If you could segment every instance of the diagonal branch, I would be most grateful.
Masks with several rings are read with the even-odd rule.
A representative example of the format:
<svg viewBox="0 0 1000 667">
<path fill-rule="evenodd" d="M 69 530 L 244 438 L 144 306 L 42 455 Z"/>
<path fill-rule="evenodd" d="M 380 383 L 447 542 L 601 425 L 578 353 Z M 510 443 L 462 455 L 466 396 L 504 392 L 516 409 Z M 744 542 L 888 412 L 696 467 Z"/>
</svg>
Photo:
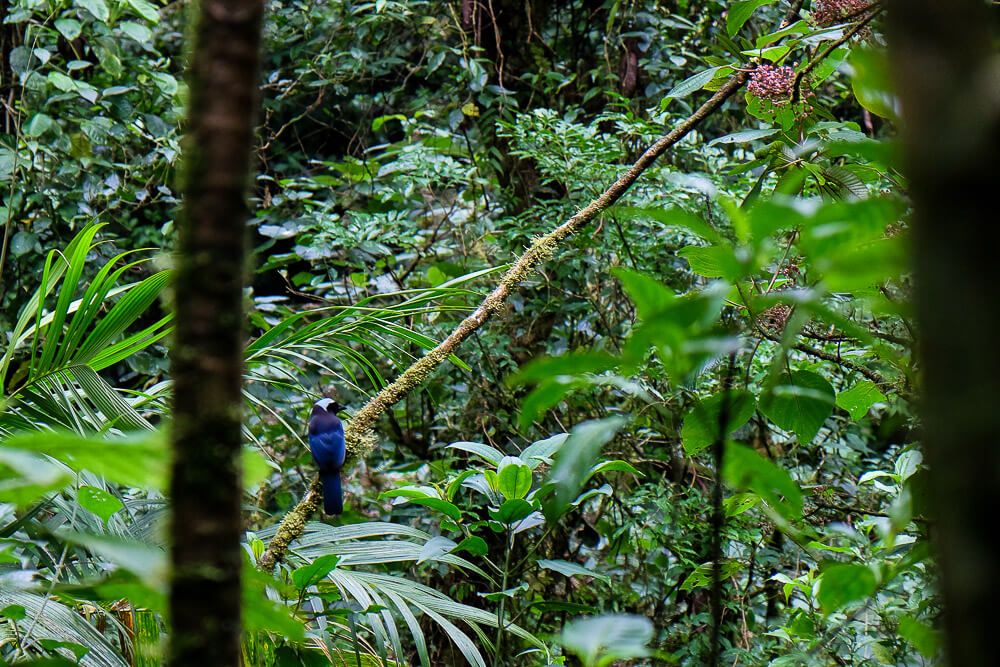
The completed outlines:
<svg viewBox="0 0 1000 667">
<path fill-rule="evenodd" d="M 392 383 L 377 393 L 350 421 L 345 432 L 349 458 L 364 458 L 378 444 L 373 431 L 376 421 L 396 403 L 424 382 L 430 374 L 447 359 L 462 342 L 479 329 L 493 316 L 502 311 L 511 292 L 544 261 L 552 257 L 561 242 L 581 229 L 606 209 L 618 201 L 655 160 L 676 144 L 745 84 L 748 74 L 741 71 L 735 73 L 714 95 L 671 131 L 649 147 L 625 173 L 603 193 L 557 228 L 534 241 L 502 278 L 497 286 L 469 316 L 441 343 L 412 365 Z M 284 519 L 259 563 L 262 569 L 269 570 L 284 557 L 290 543 L 304 532 L 306 522 L 318 507 L 321 496 L 317 478 L 303 499 Z"/>
</svg>

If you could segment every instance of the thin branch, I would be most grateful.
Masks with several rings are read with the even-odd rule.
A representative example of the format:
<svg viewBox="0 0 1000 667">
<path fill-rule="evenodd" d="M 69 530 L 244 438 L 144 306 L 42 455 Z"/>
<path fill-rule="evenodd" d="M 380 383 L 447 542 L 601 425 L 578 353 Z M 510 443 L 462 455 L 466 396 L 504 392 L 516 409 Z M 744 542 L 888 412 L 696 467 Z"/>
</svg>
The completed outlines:
<svg viewBox="0 0 1000 667">
<path fill-rule="evenodd" d="M 401 399 L 424 382 L 430 374 L 448 358 L 461 343 L 480 328 L 493 316 L 504 310 L 508 296 L 541 264 L 552 257 L 562 241 L 580 230 L 603 211 L 619 200 L 643 173 L 664 153 L 682 139 L 743 86 L 747 78 L 747 72 L 736 72 L 718 91 L 689 117 L 647 149 L 629 169 L 603 193 L 557 228 L 535 241 L 510 268 L 497 286 L 471 315 L 464 320 L 446 339 L 407 369 L 402 375 L 372 398 L 351 418 L 345 433 L 349 458 L 363 458 L 375 448 L 377 443 L 373 430 L 377 420 Z M 284 556 L 291 541 L 301 535 L 308 519 L 317 509 L 321 498 L 319 482 L 317 477 L 301 502 L 285 517 L 259 563 L 262 569 L 271 570 Z"/>
<path fill-rule="evenodd" d="M 801 85 L 805 77 L 813 70 L 835 50 L 851 39 L 865 28 L 881 11 L 881 7 L 873 5 L 861 11 L 873 10 L 870 14 L 863 18 L 840 38 L 830 43 L 823 51 L 807 64 L 805 68 L 796 74 L 793 86 L 792 104 L 801 100 Z"/>
</svg>

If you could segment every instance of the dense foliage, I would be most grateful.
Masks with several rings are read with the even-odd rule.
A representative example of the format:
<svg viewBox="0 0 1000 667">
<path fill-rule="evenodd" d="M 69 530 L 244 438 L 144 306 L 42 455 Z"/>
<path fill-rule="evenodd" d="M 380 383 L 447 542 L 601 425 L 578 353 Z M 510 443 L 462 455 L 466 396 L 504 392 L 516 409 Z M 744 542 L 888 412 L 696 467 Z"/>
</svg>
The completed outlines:
<svg viewBox="0 0 1000 667">
<path fill-rule="evenodd" d="M 246 292 L 250 337 L 245 348 L 245 479 L 244 658 L 248 665 L 538 664 L 921 665 L 936 661 L 938 611 L 914 403 L 917 386 L 908 266 L 908 198 L 894 143 L 898 106 L 888 79 L 880 4 L 849 0 L 783 0 L 294 2 L 268 2 L 258 154 L 249 225 L 254 261 Z M 2 4 L 0 329 L 5 333 L 0 368 L 0 659 L 16 662 L 45 657 L 83 665 L 159 665 L 167 632 L 165 532 L 170 382 L 167 359 L 172 323 L 170 282 L 185 103 L 185 6 L 138 0 L 16 0 Z M 315 399 L 334 395 L 351 413 L 455 327 L 490 291 L 509 262 L 603 191 L 646 149 L 734 76 L 748 83 L 645 173 L 621 200 L 564 243 L 510 297 L 502 310 L 378 424 L 379 447 L 346 474 L 347 512 L 338 519 L 315 517 L 272 573 L 254 567 L 315 474 L 303 427 Z"/>
</svg>

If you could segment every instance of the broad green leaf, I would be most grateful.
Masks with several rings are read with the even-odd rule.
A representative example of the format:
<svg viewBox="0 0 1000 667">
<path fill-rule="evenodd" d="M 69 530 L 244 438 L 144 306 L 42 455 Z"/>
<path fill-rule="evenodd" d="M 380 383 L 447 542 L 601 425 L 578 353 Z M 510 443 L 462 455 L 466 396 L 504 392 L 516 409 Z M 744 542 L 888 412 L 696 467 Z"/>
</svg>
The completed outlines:
<svg viewBox="0 0 1000 667">
<path fill-rule="evenodd" d="M 487 543 L 481 538 L 477 536 L 469 536 L 461 541 L 452 551 L 452 553 L 457 553 L 461 551 L 466 551 L 478 556 L 484 556 L 488 554 L 489 550 Z"/>
<path fill-rule="evenodd" d="M 681 98 L 686 97 L 707 85 L 715 77 L 716 73 L 723 69 L 722 67 L 713 67 L 696 74 L 686 79 L 678 84 L 665 96 L 664 101 L 675 98 Z"/>
<path fill-rule="evenodd" d="M 573 499 L 577 497 L 592 465 L 600 453 L 601 448 L 613 438 L 625 423 L 625 419 L 618 417 L 612 417 L 601 420 L 587 421 L 576 426 L 571 432 L 569 437 L 557 454 L 555 462 L 547 480 L 554 486 L 554 492 L 543 504 L 543 513 L 548 521 L 555 521 L 565 512 Z"/>
<path fill-rule="evenodd" d="M 682 442 L 687 455 L 693 455 L 704 449 L 720 438 L 724 441 L 728 435 L 745 424 L 753 414 L 756 408 L 756 402 L 752 394 L 745 390 L 731 390 L 727 399 L 726 392 L 718 393 L 696 404 L 684 418 L 681 433 Z M 721 409 L 725 401 L 728 401 L 728 412 L 725 433 L 720 434 Z"/>
<path fill-rule="evenodd" d="M 33 453 L 17 450 L 8 446 L 8 440 L 0 448 L 0 502 L 23 506 L 33 503 L 46 494 L 63 488 L 73 480 L 72 476 L 59 466 L 44 458 Z"/>
<path fill-rule="evenodd" d="M 885 118 L 895 119 L 898 115 L 898 100 L 894 94 L 885 54 L 871 49 L 854 49 L 851 53 L 849 59 L 853 75 L 851 81 L 853 91 L 859 103 L 870 112 Z"/>
<path fill-rule="evenodd" d="M 864 380 L 857 383 L 848 390 L 838 393 L 836 399 L 837 406 L 848 412 L 853 420 L 857 421 L 866 415 L 871 407 L 877 403 L 885 401 L 886 397 L 872 381 Z"/>
<path fill-rule="evenodd" d="M 49 116 L 43 113 L 35 113 L 24 126 L 24 132 L 28 137 L 35 138 L 42 136 L 55 125 L 55 121 Z"/>
<path fill-rule="evenodd" d="M 578 657 L 586 667 L 608 664 L 615 660 L 628 660 L 650 656 L 649 644 L 654 638 L 654 628 L 652 622 L 643 616 L 629 615 L 602 615 L 570 621 L 563 629 L 560 640 L 564 648 Z"/>
<path fill-rule="evenodd" d="M 555 406 L 576 388 L 586 384 L 580 380 L 575 380 L 567 376 L 556 377 L 553 381 L 543 381 L 523 398 L 521 402 L 521 410 L 518 417 L 518 424 L 521 429 L 527 429 L 531 427 L 532 423 L 550 409 Z"/>
<path fill-rule="evenodd" d="M 814 372 L 800 370 L 782 374 L 774 386 L 760 400 L 760 410 L 778 426 L 785 430 L 794 432 L 801 443 L 806 444 L 812 440 L 832 412 L 836 397 L 834 389 L 826 379 Z"/>
<path fill-rule="evenodd" d="M 602 352 L 576 351 L 568 354 L 550 357 L 545 357 L 531 361 L 510 378 L 508 383 L 513 386 L 540 382 L 549 380 L 555 376 L 568 375 L 579 375 L 587 373 L 599 373 L 614 368 L 619 363 L 613 356 Z"/>
<path fill-rule="evenodd" d="M 729 442 L 724 452 L 723 473 L 728 484 L 738 490 L 749 489 L 787 519 L 800 519 L 803 511 L 803 501 L 801 489 L 788 472 L 763 457 L 749 447 Z"/>
<path fill-rule="evenodd" d="M 744 143 L 761 139 L 772 136 L 780 131 L 778 128 L 767 128 L 765 129 L 758 129 L 744 130 L 719 137 L 709 142 L 708 145 Z"/>
<path fill-rule="evenodd" d="M 938 654 L 940 643 L 939 633 L 929 625 L 909 615 L 900 615 L 898 619 L 898 631 L 901 636 L 912 644 L 923 657 L 929 659 L 933 658 Z"/>
<path fill-rule="evenodd" d="M 462 441 L 450 444 L 447 448 L 469 452 L 478 456 L 494 466 L 498 466 L 504 457 L 504 454 L 491 446 L 479 443 L 469 442 Z"/>
<path fill-rule="evenodd" d="M 612 472 L 624 472 L 642 477 L 643 473 L 633 466 L 625 461 L 621 460 L 612 460 L 599 463 L 593 466 L 589 472 L 588 479 L 594 475 Z"/>
<path fill-rule="evenodd" d="M 734 36 L 750 18 L 756 9 L 765 5 L 773 4 L 776 0 L 743 0 L 743 1 L 732 3 L 729 8 L 726 21 L 727 31 L 730 37 Z"/>
<path fill-rule="evenodd" d="M 427 541 L 422 547 L 417 562 L 419 564 L 429 560 L 437 560 L 442 556 L 451 552 L 456 548 L 456 543 L 450 539 L 440 536 L 436 536 Z"/>
<path fill-rule="evenodd" d="M 455 521 L 461 521 L 461 510 L 455 505 L 445 500 L 437 498 L 417 498 L 409 500 L 411 503 L 428 507 L 445 515 Z"/>
<path fill-rule="evenodd" d="M 84 485 L 77 490 L 77 500 L 81 507 L 99 516 L 106 526 L 111 516 L 123 509 L 124 505 L 120 499 L 104 490 L 96 487 Z"/>
<path fill-rule="evenodd" d="M 693 272 L 701 276 L 713 278 L 724 278 L 733 282 L 743 275 L 744 270 L 733 249 L 727 246 L 687 246 L 676 253 L 687 260 Z"/>
<path fill-rule="evenodd" d="M 514 524 L 524 519 L 534 511 L 533 505 L 524 499 L 517 498 L 505 501 L 498 510 L 490 510 L 490 516 L 497 521 L 509 525 Z"/>
<path fill-rule="evenodd" d="M 81 32 L 81 23 L 75 19 L 69 18 L 61 18 L 54 21 L 54 25 L 62 36 L 71 41 L 80 36 Z"/>
<path fill-rule="evenodd" d="M 611 272 L 622 284 L 622 288 L 636 307 L 637 318 L 641 320 L 648 318 L 670 306 L 677 299 L 674 291 L 659 281 L 643 273 L 623 268 L 616 268 Z"/>
<path fill-rule="evenodd" d="M 6 448 L 37 452 L 45 454 L 59 460 L 77 472 L 86 470 L 104 477 L 110 481 L 131 486 L 154 489 L 164 489 L 167 476 L 168 454 L 164 434 L 155 432 L 115 439 L 88 438 L 64 432 L 34 432 L 15 435 L 5 441 Z"/>
<path fill-rule="evenodd" d="M 531 469 L 520 458 L 507 456 L 498 465 L 499 491 L 506 499 L 524 498 L 530 490 L 532 485 L 532 476 Z"/>
<path fill-rule="evenodd" d="M 109 8 L 105 0 L 74 0 L 74 4 L 78 5 L 86 10 L 95 18 L 105 23 L 108 21 L 110 15 Z"/>
<path fill-rule="evenodd" d="M 568 577 L 577 576 L 584 576 L 598 579 L 604 581 L 610 581 L 610 577 L 590 570 L 576 563 L 564 560 L 551 560 L 539 559 L 536 563 L 540 568 L 555 571 Z"/>
<path fill-rule="evenodd" d="M 681 590 L 688 591 L 710 586 L 713 581 L 713 572 L 715 568 L 713 562 L 708 562 L 700 565 L 691 572 L 681 584 Z M 739 561 L 726 559 L 720 562 L 720 568 L 719 577 L 724 581 L 728 579 L 740 571 L 743 568 Z"/>
<path fill-rule="evenodd" d="M 291 574 L 292 580 L 297 589 L 303 590 L 317 583 L 328 576 L 337 567 L 340 560 L 340 556 L 329 554 L 325 554 L 318 557 L 310 563 L 297 568 Z"/>
<path fill-rule="evenodd" d="M 108 535 L 97 535 L 68 531 L 58 533 L 59 537 L 68 542 L 82 546 L 135 575 L 146 585 L 161 591 L 167 584 L 167 556 L 165 550 L 134 540 Z"/>
<path fill-rule="evenodd" d="M 541 463 L 551 459 L 564 443 L 570 434 L 567 433 L 561 433 L 533 443 L 524 449 L 521 453 L 520 458 L 525 461 L 532 470 L 536 469 Z"/>
<path fill-rule="evenodd" d="M 869 566 L 860 564 L 847 563 L 833 565 L 824 569 L 819 583 L 818 600 L 824 613 L 829 614 L 853 603 L 865 600 L 875 592 L 878 582 L 875 574 Z"/>
<path fill-rule="evenodd" d="M 117 26 L 123 33 L 136 42 L 140 44 L 148 44 L 152 39 L 152 31 L 146 26 L 137 22 L 131 21 L 124 21 Z"/>
<path fill-rule="evenodd" d="M 243 560 L 241 584 L 241 609 L 243 628 L 245 632 L 268 632 L 287 639 L 291 642 L 300 642 L 304 640 L 305 630 L 303 622 L 294 616 L 291 606 L 272 600 L 267 589 L 282 589 L 283 585 L 268 574 L 254 567 L 247 556 Z"/>
<path fill-rule="evenodd" d="M 712 243 L 724 243 L 723 237 L 700 216 L 680 208 L 645 208 L 621 207 L 614 211 L 627 219 L 640 219 L 647 218 L 658 222 L 666 227 L 683 229 L 700 237 Z M 622 274 L 631 274 L 644 275 L 624 268 L 615 268 L 613 272 L 624 284 L 625 280 Z M 727 143 L 723 137 L 708 144 L 719 143 Z M 779 131 L 774 129 L 771 133 Z M 732 137 L 737 135 L 727 135 Z"/>
<path fill-rule="evenodd" d="M 151 23 L 157 23 L 159 20 L 159 15 L 157 7 L 145 0 L 126 0 L 127 4 L 139 15 Z"/>
<path fill-rule="evenodd" d="M 67 661 L 65 664 L 70 665 L 79 664 L 82 659 L 92 650 L 89 647 L 73 642 L 62 641 L 53 639 L 40 639 L 38 644 L 48 651 L 53 652 L 60 649 L 68 650 L 75 656 L 77 663 Z M 39 667 L 55 667 L 49 658 L 48 660 L 43 661 L 33 661 L 25 664 L 34 665 L 39 665 Z"/>
<path fill-rule="evenodd" d="M 440 498 L 440 493 L 436 488 L 429 486 L 407 486 L 380 493 L 380 499 L 401 497 L 410 499 L 419 498 Z"/>
</svg>

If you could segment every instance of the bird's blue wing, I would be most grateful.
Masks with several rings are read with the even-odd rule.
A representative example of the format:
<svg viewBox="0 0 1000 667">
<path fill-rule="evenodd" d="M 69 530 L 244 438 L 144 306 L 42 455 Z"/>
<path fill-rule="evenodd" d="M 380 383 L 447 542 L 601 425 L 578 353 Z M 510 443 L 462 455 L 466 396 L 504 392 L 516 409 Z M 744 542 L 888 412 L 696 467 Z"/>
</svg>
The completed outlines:
<svg viewBox="0 0 1000 667">
<path fill-rule="evenodd" d="M 310 449 L 318 467 L 322 470 L 339 470 L 343 465 L 346 456 L 344 436 L 342 429 L 322 431 L 309 435 L 309 441 Z"/>
</svg>

